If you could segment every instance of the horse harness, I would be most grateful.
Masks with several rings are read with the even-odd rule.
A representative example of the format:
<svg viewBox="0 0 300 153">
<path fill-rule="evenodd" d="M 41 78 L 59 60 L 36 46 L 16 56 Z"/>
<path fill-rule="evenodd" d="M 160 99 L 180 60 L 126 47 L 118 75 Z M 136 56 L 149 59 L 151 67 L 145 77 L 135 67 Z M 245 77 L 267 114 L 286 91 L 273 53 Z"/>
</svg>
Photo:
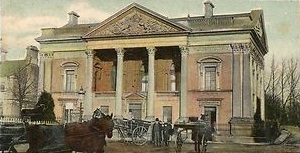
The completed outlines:
<svg viewBox="0 0 300 153">
<path fill-rule="evenodd" d="M 91 129 L 95 130 L 95 132 L 91 132 L 86 134 L 77 135 L 69 136 L 67 137 L 75 137 L 88 136 L 93 135 L 97 133 L 101 134 L 98 136 L 105 136 L 106 131 L 105 133 L 103 130 L 101 130 L 98 128 L 94 126 L 91 126 Z"/>
</svg>

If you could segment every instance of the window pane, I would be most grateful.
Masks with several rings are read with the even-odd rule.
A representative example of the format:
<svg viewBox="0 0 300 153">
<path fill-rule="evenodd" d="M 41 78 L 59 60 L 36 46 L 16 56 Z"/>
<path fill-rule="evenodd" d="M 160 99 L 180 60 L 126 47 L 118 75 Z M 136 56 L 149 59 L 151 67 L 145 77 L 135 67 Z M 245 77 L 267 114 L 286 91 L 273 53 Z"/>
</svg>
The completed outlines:
<svg viewBox="0 0 300 153">
<path fill-rule="evenodd" d="M 148 76 L 146 75 L 145 74 L 142 78 L 142 92 L 146 92 L 147 90 Z"/>
<path fill-rule="evenodd" d="M 129 104 L 129 112 L 131 112 L 131 113 L 134 117 L 134 119 L 141 119 L 142 115 L 141 117 L 141 107 L 142 109 L 141 104 L 137 104 L 133 103 L 131 104 Z"/>
<path fill-rule="evenodd" d="M 172 107 L 170 106 L 163 106 L 163 121 L 166 122 L 167 121 L 172 122 Z"/>
<path fill-rule="evenodd" d="M 216 90 L 216 67 L 205 67 L 205 90 Z"/>
<path fill-rule="evenodd" d="M 74 70 L 66 70 L 66 88 L 65 86 L 66 91 L 74 91 L 75 85 L 75 74 Z"/>
</svg>

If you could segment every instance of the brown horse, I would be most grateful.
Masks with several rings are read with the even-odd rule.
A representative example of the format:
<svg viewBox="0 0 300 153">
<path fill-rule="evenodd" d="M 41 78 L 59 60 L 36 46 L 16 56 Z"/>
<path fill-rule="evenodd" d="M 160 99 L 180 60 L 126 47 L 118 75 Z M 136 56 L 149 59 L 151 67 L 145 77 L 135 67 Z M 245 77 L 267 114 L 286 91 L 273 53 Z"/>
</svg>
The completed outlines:
<svg viewBox="0 0 300 153">
<path fill-rule="evenodd" d="M 104 115 L 99 118 L 94 118 L 86 122 L 80 123 L 69 123 L 64 127 L 61 125 L 31 125 L 27 124 L 26 127 L 27 140 L 29 144 L 29 149 L 26 151 L 29 153 L 34 153 L 49 152 L 66 150 L 70 150 L 80 152 L 94 153 L 95 152 L 100 153 L 104 153 L 104 147 L 106 144 L 105 137 L 112 138 L 112 132 L 114 124 L 112 118 L 113 114 L 110 115 Z"/>
<path fill-rule="evenodd" d="M 67 147 L 74 151 L 81 152 L 93 153 L 95 152 L 99 153 L 103 153 L 105 149 L 103 149 L 106 144 L 105 137 L 111 138 L 113 136 L 112 132 L 113 130 L 114 124 L 112 120 L 112 113 L 111 116 L 107 115 L 105 115 L 100 118 L 94 118 L 91 120 L 87 122 L 81 123 L 71 123 L 66 125 L 65 130 L 65 143 Z"/>
</svg>

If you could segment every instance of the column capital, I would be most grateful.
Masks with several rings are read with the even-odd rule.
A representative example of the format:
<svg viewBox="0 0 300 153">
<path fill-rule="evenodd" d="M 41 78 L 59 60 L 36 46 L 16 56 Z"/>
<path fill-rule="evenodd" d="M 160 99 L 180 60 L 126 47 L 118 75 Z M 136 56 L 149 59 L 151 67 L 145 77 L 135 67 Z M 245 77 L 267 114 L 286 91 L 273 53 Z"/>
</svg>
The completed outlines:
<svg viewBox="0 0 300 153">
<path fill-rule="evenodd" d="M 41 60 L 42 59 L 48 59 L 53 58 L 53 52 L 48 52 L 50 53 L 40 53 Z"/>
<path fill-rule="evenodd" d="M 232 43 L 234 44 L 230 44 L 230 46 L 233 52 L 241 51 L 242 52 L 250 52 L 251 46 L 251 44 L 249 43 Z"/>
<path fill-rule="evenodd" d="M 182 56 L 188 56 L 189 52 L 188 47 L 186 46 L 179 46 L 180 50 Z"/>
<path fill-rule="evenodd" d="M 115 48 L 115 52 L 116 51 L 118 57 L 123 56 L 124 56 L 125 50 L 124 48 Z"/>
<path fill-rule="evenodd" d="M 148 51 L 148 55 L 154 55 L 157 50 L 155 47 L 146 47 L 147 51 Z"/>
<path fill-rule="evenodd" d="M 89 59 L 90 58 L 93 57 L 96 52 L 93 50 L 86 50 L 85 53 Z"/>
</svg>

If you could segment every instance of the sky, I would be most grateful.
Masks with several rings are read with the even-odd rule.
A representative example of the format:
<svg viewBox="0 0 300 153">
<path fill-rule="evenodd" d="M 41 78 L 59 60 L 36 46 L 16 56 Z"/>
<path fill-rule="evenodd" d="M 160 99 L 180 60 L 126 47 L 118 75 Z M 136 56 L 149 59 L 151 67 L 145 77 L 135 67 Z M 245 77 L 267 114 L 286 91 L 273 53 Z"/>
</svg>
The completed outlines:
<svg viewBox="0 0 300 153">
<path fill-rule="evenodd" d="M 179 17 L 194 16 L 204 15 L 204 0 L 0 0 L 1 18 L 0 27 L 1 47 L 8 52 L 7 59 L 19 59 L 24 58 L 26 47 L 33 44 L 39 48 L 39 44 L 34 40 L 41 35 L 41 28 L 58 28 L 68 23 L 68 12 L 74 11 L 80 16 L 79 23 L 93 23 L 100 22 L 127 6 L 134 2 L 169 18 Z M 269 52 L 265 57 L 267 64 L 274 56 L 276 60 L 293 57 L 300 59 L 300 37 L 299 39 L 300 29 L 300 2 L 297 0 L 209 0 L 215 5 L 214 14 L 224 14 L 247 13 L 255 9 L 262 9 L 264 12 L 265 30 L 266 30 Z"/>
</svg>

